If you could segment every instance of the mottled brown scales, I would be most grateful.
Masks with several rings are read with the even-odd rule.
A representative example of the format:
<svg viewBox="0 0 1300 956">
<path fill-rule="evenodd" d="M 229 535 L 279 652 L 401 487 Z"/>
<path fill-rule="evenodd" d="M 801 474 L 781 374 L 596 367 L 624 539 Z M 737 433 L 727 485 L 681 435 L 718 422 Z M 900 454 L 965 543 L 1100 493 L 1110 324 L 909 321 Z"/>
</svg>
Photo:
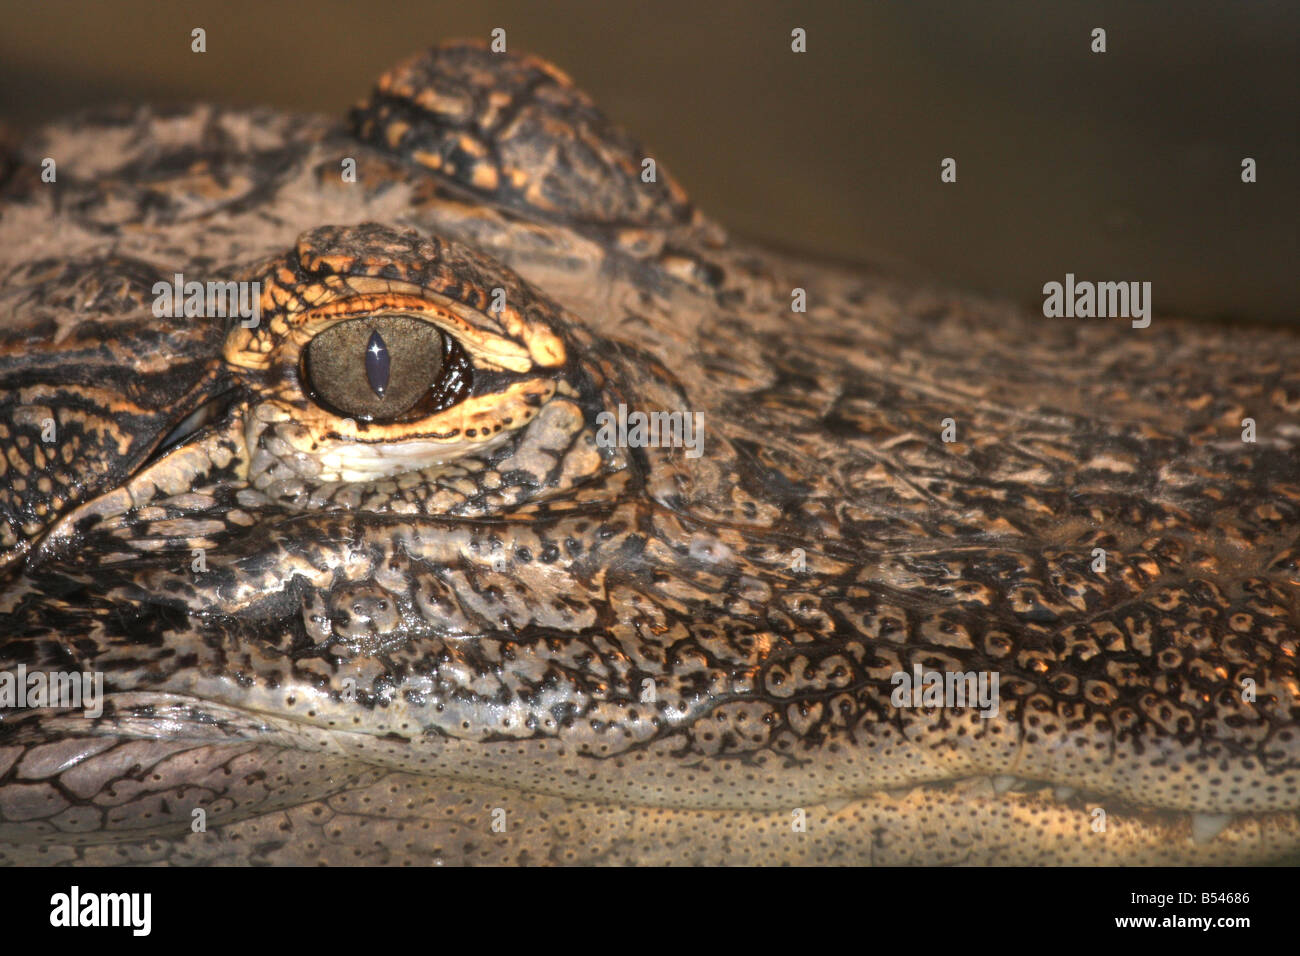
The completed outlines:
<svg viewBox="0 0 1300 956">
<path fill-rule="evenodd" d="M 0 710 L 0 862 L 1223 863 L 1294 859 L 1300 852 L 1300 426 L 1300 337 L 1287 329 L 1194 323 L 1158 315 L 1147 330 L 1114 320 L 1050 321 L 979 299 L 774 255 L 725 236 L 665 174 L 642 181 L 644 153 L 558 71 L 539 61 L 453 44 L 395 67 L 345 124 L 266 111 L 122 109 L 45 126 L 16 152 L 0 206 L 0 670 L 99 671 L 108 695 L 101 717 L 50 708 Z M 434 412 L 382 421 L 343 417 L 315 401 L 301 352 L 330 326 L 388 312 L 430 322 L 468 361 L 467 392 Z M 186 280 L 260 282 L 260 320 L 154 317 L 154 285 Z M 894 674 L 923 670 L 998 672 L 999 712 L 893 705 Z M 601 447 L 599 413 L 631 409 L 704 415 L 702 455 L 680 447 Z M 58 183 L 39 181 L 43 156 L 58 159 Z M 808 312 L 790 311 L 793 288 L 807 290 Z M 192 809 L 207 811 L 207 833 L 191 833 Z M 496 807 L 507 811 L 506 833 L 489 828 Z"/>
</svg>

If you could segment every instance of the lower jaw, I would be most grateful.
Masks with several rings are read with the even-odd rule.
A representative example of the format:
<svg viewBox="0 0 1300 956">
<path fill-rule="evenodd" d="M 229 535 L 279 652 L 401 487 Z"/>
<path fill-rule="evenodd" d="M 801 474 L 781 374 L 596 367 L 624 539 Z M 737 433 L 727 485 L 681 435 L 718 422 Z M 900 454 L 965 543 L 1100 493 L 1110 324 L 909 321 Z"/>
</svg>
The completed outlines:
<svg viewBox="0 0 1300 956">
<path fill-rule="evenodd" d="M 1218 815 L 1136 806 L 1111 797 L 1010 778 L 979 777 L 870 795 L 850 802 L 836 802 L 824 807 L 826 833 L 846 833 L 864 829 L 883 834 L 872 860 L 893 865 L 1258 865 L 1300 862 L 1300 811 Z"/>
<path fill-rule="evenodd" d="M 1108 806 L 1078 794 L 1059 799 L 1048 788 L 996 790 L 990 777 L 916 787 L 904 793 L 874 793 L 849 801 L 776 810 L 703 810 L 629 806 L 516 791 L 487 783 L 382 771 L 328 797 L 191 832 L 187 818 L 169 832 L 67 835 L 20 845 L 0 845 L 0 863 L 172 863 L 371 864 L 808 865 L 1262 865 L 1300 862 L 1300 814 L 1289 812 L 1236 817 L 1209 841 L 1195 839 L 1191 814 Z M 488 825 L 500 815 L 500 832 Z"/>
</svg>

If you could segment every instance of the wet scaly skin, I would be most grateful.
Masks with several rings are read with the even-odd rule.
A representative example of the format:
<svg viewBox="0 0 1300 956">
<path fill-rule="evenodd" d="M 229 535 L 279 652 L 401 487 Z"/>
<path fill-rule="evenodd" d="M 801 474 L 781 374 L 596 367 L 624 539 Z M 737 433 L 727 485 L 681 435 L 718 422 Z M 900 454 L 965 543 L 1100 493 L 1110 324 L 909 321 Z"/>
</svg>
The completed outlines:
<svg viewBox="0 0 1300 956">
<path fill-rule="evenodd" d="M 1300 602 L 1300 338 L 1286 329 L 1198 324 L 1159 314 L 1141 331 L 1122 320 L 1045 320 L 996 303 L 771 254 L 726 236 L 658 167 L 655 183 L 641 181 L 643 152 L 548 64 L 454 45 L 396 67 L 345 123 L 265 112 L 123 110 L 50 125 L 13 156 L 0 214 L 0 670 L 99 671 L 108 697 L 102 715 L 15 707 L 0 718 L 0 861 L 111 862 L 1268 862 L 1300 853 Z M 302 370 L 306 344 L 339 322 L 385 313 L 434 323 L 469 362 L 468 391 L 444 409 L 386 425 L 345 419 L 316 400 Z M 259 281 L 261 321 L 154 317 L 154 283 L 185 279 Z M 999 712 L 893 706 L 893 674 L 925 670 L 998 672 Z M 703 414 L 704 449 L 602 447 L 597 415 L 619 407 Z M 57 183 L 39 181 L 44 156 L 58 158 Z M 794 288 L 807 290 L 807 313 L 790 311 Z M 1258 441 L 1242 442 L 1242 419 L 1254 419 Z"/>
</svg>

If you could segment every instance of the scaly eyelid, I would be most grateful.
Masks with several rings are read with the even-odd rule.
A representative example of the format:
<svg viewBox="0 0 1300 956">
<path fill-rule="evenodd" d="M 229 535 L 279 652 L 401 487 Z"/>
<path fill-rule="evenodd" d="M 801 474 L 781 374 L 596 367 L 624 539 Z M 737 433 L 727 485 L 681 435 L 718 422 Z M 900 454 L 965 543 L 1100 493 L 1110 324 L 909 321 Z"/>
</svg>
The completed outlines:
<svg viewBox="0 0 1300 956">
<path fill-rule="evenodd" d="M 564 346 L 553 332 L 515 314 L 508 305 L 495 319 L 512 335 L 521 335 L 527 344 L 484 328 L 484 317 L 475 313 L 476 323 L 461 314 L 471 310 L 465 306 L 424 290 L 417 295 L 387 291 L 342 297 L 300 312 L 275 316 L 267 328 L 234 328 L 224 347 L 224 357 L 231 365 L 261 372 L 280 362 L 296 363 L 298 353 L 312 338 L 334 325 L 350 319 L 388 312 L 422 319 L 436 325 L 446 334 L 454 336 L 478 368 L 527 374 L 537 368 L 553 368 L 562 365 L 566 357 Z M 388 286 L 407 284 L 387 282 Z"/>
<path fill-rule="evenodd" d="M 402 315 L 427 321 L 454 337 L 470 356 L 476 367 L 492 370 L 526 373 L 534 368 L 527 349 L 518 343 L 473 324 L 458 314 L 459 310 L 427 298 L 386 295 L 382 296 L 364 296 L 341 300 L 303 314 L 303 319 L 292 331 L 291 338 L 302 345 L 325 330 L 346 320 L 385 313 Z"/>
</svg>

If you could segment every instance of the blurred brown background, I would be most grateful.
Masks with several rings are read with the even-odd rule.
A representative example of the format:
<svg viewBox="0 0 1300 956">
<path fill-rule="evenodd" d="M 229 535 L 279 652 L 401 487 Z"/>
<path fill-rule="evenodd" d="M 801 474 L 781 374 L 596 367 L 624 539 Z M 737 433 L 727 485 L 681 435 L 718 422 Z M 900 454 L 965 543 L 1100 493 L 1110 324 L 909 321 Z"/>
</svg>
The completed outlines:
<svg viewBox="0 0 1300 956">
<path fill-rule="evenodd" d="M 1284 2 L 931 2 L 880 0 L 833 3 L 568 0 L 564 2 L 438 2 L 434 0 L 161 2 L 153 0 L 0 4 L 0 120 L 20 126 L 101 102 L 208 100 L 342 114 L 389 64 L 423 46 L 504 27 L 511 50 L 541 54 L 571 74 L 611 116 L 638 136 L 706 210 L 734 231 L 797 249 L 897 267 L 1041 306 L 1041 284 L 1073 271 L 1079 278 L 1152 281 L 1156 311 L 1297 321 L 1297 137 L 1300 4 Z M 958 183 L 940 184 L 939 163 L 947 155 L 958 159 Z M 1109 53 L 1090 53 L 1090 30 L 1106 27 Z M 190 53 L 190 29 L 207 28 L 207 54 Z M 1243 156 L 1257 159 L 1259 183 L 1240 183 Z M 790 30 L 807 29 L 808 53 L 790 52 Z"/>
</svg>

